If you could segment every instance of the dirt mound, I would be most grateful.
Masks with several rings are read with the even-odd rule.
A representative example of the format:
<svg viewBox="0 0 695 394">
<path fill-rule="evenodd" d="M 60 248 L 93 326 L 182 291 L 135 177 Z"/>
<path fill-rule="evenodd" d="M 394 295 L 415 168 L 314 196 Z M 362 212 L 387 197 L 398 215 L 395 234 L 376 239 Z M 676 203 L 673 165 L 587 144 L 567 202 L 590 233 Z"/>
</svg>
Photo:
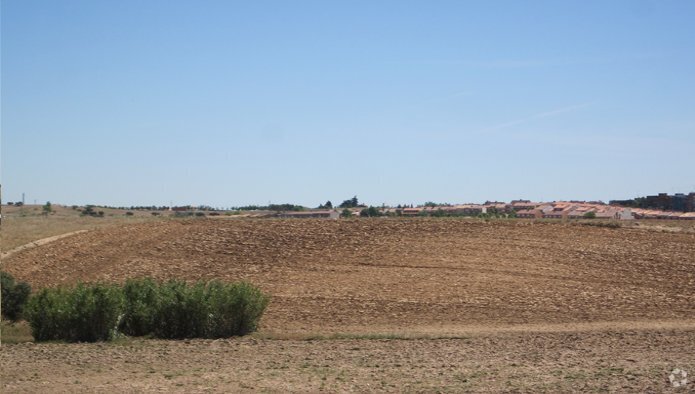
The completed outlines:
<svg viewBox="0 0 695 394">
<path fill-rule="evenodd" d="M 4 262 L 6 270 L 37 287 L 84 281 L 122 281 L 128 277 L 149 276 L 160 278 L 250 280 L 274 296 L 263 322 L 264 332 L 375 332 L 406 329 L 427 332 L 457 331 L 460 327 L 478 325 L 490 327 L 513 324 L 554 324 L 607 321 L 676 320 L 695 317 L 695 235 L 523 221 L 487 222 L 474 220 L 420 219 L 409 220 L 377 219 L 369 220 L 173 220 L 99 229 L 58 240 L 49 244 L 16 253 Z"/>
</svg>

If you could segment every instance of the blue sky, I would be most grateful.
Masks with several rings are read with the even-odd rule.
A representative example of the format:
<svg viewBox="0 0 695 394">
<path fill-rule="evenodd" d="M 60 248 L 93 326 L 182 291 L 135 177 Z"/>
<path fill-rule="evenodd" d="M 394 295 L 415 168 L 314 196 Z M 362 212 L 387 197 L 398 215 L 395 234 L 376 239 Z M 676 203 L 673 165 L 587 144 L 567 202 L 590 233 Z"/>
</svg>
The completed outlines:
<svg viewBox="0 0 695 394">
<path fill-rule="evenodd" d="M 627 198 L 659 192 L 695 192 L 695 1 L 292 1 L 2 1 L 2 102 L 1 169 L 4 200 L 48 201 L 69 204 L 148 205 L 187 204 L 221 206 L 290 202 L 314 206 L 329 199 L 336 203 L 355 195 L 367 203 L 475 202 L 521 198 L 538 200 Z"/>
</svg>

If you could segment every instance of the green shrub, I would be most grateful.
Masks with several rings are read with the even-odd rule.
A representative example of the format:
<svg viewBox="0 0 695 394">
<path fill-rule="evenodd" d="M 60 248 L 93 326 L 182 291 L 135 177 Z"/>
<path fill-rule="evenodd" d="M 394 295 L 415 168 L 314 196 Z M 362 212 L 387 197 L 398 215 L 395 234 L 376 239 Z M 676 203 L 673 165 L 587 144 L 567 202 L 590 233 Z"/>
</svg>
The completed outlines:
<svg viewBox="0 0 695 394">
<path fill-rule="evenodd" d="M 0 282 L 2 302 L 1 303 L 2 317 L 14 321 L 21 319 L 24 306 L 28 299 L 31 292 L 30 286 L 25 282 L 16 282 L 13 276 L 5 272 L 0 272 Z"/>
<path fill-rule="evenodd" d="M 64 340 L 70 342 L 91 342 L 107 340 L 111 338 L 115 331 L 123 305 L 122 291 L 117 287 L 99 284 L 89 285 L 80 284 L 71 288 L 63 287 L 51 289 L 43 289 L 38 294 L 31 298 L 27 306 L 26 317 L 30 324 L 35 341 L 58 340 Z"/>
<path fill-rule="evenodd" d="M 156 308 L 153 333 L 156 337 L 170 339 L 205 337 L 208 317 L 208 309 L 205 299 L 205 286 L 202 282 L 189 287 L 185 282 L 173 280 L 159 285 L 159 299 Z"/>
<path fill-rule="evenodd" d="M 226 284 L 214 280 L 207 285 L 207 304 L 209 308 L 209 318 L 207 338 L 220 338 L 238 335 L 245 335 L 256 330 L 258 322 L 270 299 L 256 287 L 246 282 Z"/>
<path fill-rule="evenodd" d="M 133 336 L 152 335 L 156 337 L 168 339 L 195 338 L 193 337 L 219 338 L 247 334 L 256 330 L 259 319 L 267 306 L 269 299 L 259 289 L 248 283 L 224 283 L 216 280 L 209 283 L 199 282 L 193 285 L 189 285 L 181 281 L 171 281 L 159 284 L 150 279 L 128 280 L 123 289 L 125 302 L 124 313 L 120 328 L 122 333 Z"/>
<path fill-rule="evenodd" d="M 154 322 L 155 316 L 159 302 L 159 285 L 151 279 L 146 278 L 144 279 L 132 279 L 127 281 L 123 287 L 124 306 L 123 315 L 119 329 L 121 333 L 131 336 L 143 336 L 152 333 L 154 326 Z"/>
<path fill-rule="evenodd" d="M 605 222 L 602 221 L 598 222 L 586 222 L 582 223 L 582 225 L 606 228 L 615 229 L 623 227 L 620 223 L 611 221 L 609 222 Z"/>
<path fill-rule="evenodd" d="M 161 283 L 150 279 L 131 279 L 121 287 L 102 285 L 78 285 L 72 288 L 63 287 L 43 290 L 30 299 L 26 314 L 36 341 L 57 340 L 90 342 L 110 339 L 115 333 L 116 327 L 121 333 L 131 336 L 151 335 L 155 337 L 169 339 L 196 338 L 219 338 L 247 334 L 254 331 L 270 299 L 257 288 L 249 283 L 198 282 L 192 285 L 176 280 Z"/>
</svg>

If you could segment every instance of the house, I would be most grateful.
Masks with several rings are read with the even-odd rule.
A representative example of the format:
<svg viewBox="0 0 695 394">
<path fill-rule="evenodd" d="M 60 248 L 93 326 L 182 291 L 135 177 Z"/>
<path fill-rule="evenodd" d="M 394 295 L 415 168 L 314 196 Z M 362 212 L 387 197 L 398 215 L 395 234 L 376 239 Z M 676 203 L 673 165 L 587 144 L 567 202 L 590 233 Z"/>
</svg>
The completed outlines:
<svg viewBox="0 0 695 394">
<path fill-rule="evenodd" d="M 312 210 L 310 211 L 288 211 L 282 212 L 277 214 L 276 217 L 281 218 L 321 218 L 338 219 L 340 216 L 340 212 L 333 210 Z"/>
<path fill-rule="evenodd" d="M 541 205 L 541 203 L 533 202 L 529 200 L 512 200 L 510 204 L 512 209 L 516 211 L 527 210 L 532 210 Z"/>
<path fill-rule="evenodd" d="M 543 217 L 543 212 L 539 209 L 528 209 L 524 210 L 520 210 L 516 212 L 516 217 L 519 218 L 524 218 L 539 219 Z"/>
</svg>

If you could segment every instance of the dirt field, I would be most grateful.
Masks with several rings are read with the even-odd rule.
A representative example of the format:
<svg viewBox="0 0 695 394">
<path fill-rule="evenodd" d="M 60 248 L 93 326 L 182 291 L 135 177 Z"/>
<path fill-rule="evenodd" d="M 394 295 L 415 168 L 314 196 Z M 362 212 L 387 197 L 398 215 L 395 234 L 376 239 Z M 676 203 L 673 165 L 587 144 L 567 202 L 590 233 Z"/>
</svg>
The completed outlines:
<svg viewBox="0 0 695 394">
<path fill-rule="evenodd" d="M 52 214 L 46 216 L 42 215 L 42 206 L 36 205 L 27 205 L 22 207 L 2 206 L 2 229 L 0 233 L 0 252 L 4 254 L 16 248 L 38 240 L 75 231 L 85 230 L 151 221 L 153 218 L 149 212 L 136 211 L 132 216 L 126 216 L 123 210 L 100 208 L 96 209 L 105 211 L 105 216 L 100 218 L 80 216 L 79 211 L 64 206 L 54 205 Z"/>
<path fill-rule="evenodd" d="M 657 333 L 632 330 L 623 332 L 552 333 L 540 334 L 527 333 L 474 336 L 459 339 L 421 340 L 379 340 L 361 339 L 308 341 L 237 339 L 227 340 L 157 341 L 137 340 L 113 344 L 25 344 L 4 346 L 1 359 L 3 392 L 188 392 L 372 392 L 376 391 L 405 392 L 617 392 L 688 393 L 688 386 L 672 389 L 667 376 L 675 367 L 695 371 L 695 331 L 665 331 Z"/>
<path fill-rule="evenodd" d="M 433 219 L 287 220 L 168 220 L 97 229 L 17 253 L 2 262 L 5 270 L 37 287 L 84 281 L 121 281 L 129 277 L 148 275 L 161 278 L 249 280 L 273 295 L 255 340 L 195 341 L 190 343 L 128 341 L 123 345 L 10 345 L 2 350 L 3 386 L 12 391 L 35 391 L 50 381 L 55 389 L 70 391 L 84 384 L 102 391 L 177 389 L 184 391 L 226 390 L 365 391 L 377 390 L 446 391 L 666 391 L 668 374 L 676 366 L 695 374 L 695 234 L 688 231 L 664 231 L 649 227 L 613 228 L 557 223 Z M 58 370 L 33 375 L 24 362 L 32 359 L 36 369 L 62 358 L 71 360 L 70 372 Z M 320 336 L 330 339 L 311 341 L 300 340 Z"/>
</svg>

